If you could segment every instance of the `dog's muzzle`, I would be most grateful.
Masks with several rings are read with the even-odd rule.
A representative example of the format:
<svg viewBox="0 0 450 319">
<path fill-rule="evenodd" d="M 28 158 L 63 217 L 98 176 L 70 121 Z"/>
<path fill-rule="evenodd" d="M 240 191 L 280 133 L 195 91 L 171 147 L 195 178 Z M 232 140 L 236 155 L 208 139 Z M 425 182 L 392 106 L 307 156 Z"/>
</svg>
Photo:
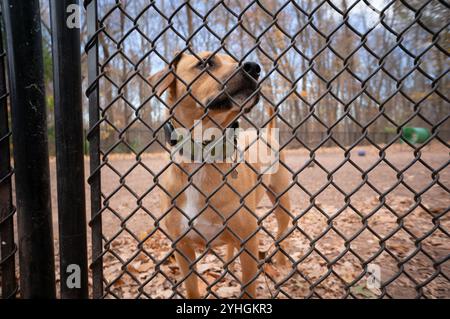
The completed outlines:
<svg viewBox="0 0 450 319">
<path fill-rule="evenodd" d="M 225 110 L 229 109 L 234 105 L 239 107 L 243 107 L 245 112 L 249 112 L 252 107 L 258 103 L 259 99 L 258 79 L 262 68 L 256 62 L 246 62 L 240 67 L 240 71 L 235 73 L 224 85 L 223 92 L 207 101 L 206 106 L 208 109 L 215 110 Z"/>
</svg>

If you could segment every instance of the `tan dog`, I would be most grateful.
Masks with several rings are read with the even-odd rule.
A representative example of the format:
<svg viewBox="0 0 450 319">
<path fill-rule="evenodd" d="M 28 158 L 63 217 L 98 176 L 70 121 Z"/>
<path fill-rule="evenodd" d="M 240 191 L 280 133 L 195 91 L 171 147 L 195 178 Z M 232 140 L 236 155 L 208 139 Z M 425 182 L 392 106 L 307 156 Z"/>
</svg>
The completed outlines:
<svg viewBox="0 0 450 319">
<path fill-rule="evenodd" d="M 265 191 L 275 206 L 277 197 L 286 191 L 289 185 L 289 175 L 287 170 L 280 165 L 276 173 L 262 176 L 262 181 L 266 187 L 262 186 L 258 178 L 258 162 L 251 165 L 239 163 L 234 172 L 230 173 L 233 163 L 221 163 L 209 164 L 187 163 L 173 164 L 163 173 L 158 181 L 163 188 L 161 199 L 162 211 L 165 228 L 174 243 L 176 260 L 180 267 L 187 293 L 188 298 L 200 298 L 198 276 L 195 272 L 196 248 L 212 248 L 218 245 L 227 244 L 227 262 L 234 260 L 234 249 L 238 250 L 242 271 L 243 298 L 256 298 L 256 279 L 258 275 L 258 244 L 256 208 Z M 192 55 L 178 54 L 171 66 L 176 78 L 167 68 L 151 76 L 149 80 L 159 95 L 167 90 L 167 105 L 172 108 L 173 126 L 192 128 L 196 120 L 201 120 L 203 129 L 214 127 L 227 128 L 244 112 L 248 112 L 258 101 L 257 81 L 261 69 L 257 63 L 246 62 L 241 66 L 229 56 L 218 54 L 212 55 L 207 51 L 198 55 L 203 61 Z M 278 224 L 278 239 L 285 233 L 290 217 L 285 211 L 291 211 L 287 191 L 279 200 L 279 204 L 274 211 Z M 279 252 L 275 258 L 278 263 L 284 264 L 286 257 Z M 280 153 L 280 161 L 284 158 Z"/>
</svg>

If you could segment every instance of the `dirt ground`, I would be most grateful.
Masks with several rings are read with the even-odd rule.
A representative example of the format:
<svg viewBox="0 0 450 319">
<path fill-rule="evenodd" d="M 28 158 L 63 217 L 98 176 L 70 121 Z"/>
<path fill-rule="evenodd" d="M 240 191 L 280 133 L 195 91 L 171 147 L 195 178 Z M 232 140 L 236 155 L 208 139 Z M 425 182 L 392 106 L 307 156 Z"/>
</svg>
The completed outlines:
<svg viewBox="0 0 450 319">
<path fill-rule="evenodd" d="M 344 151 L 334 148 L 321 149 L 315 153 L 315 159 L 319 164 L 305 168 L 295 179 L 309 194 L 296 185 L 291 189 L 292 215 L 297 221 L 291 225 L 291 234 L 286 238 L 289 267 L 281 268 L 269 260 L 275 249 L 272 238 L 267 234 L 275 234 L 277 225 L 271 215 L 263 220 L 260 234 L 260 255 L 269 261 L 261 267 L 257 283 L 257 298 L 309 298 L 375 298 L 379 297 L 410 298 L 421 296 L 431 298 L 450 298 L 450 252 L 449 229 L 450 185 L 449 148 L 439 144 L 433 144 L 423 149 L 421 153 L 414 155 L 412 149 L 405 145 L 393 145 L 381 156 L 375 147 L 359 147 L 348 154 L 350 160 L 341 165 L 345 160 Z M 102 190 L 106 209 L 103 213 L 103 234 L 108 240 L 104 262 L 107 298 L 180 298 L 186 292 L 180 282 L 181 275 L 172 255 L 171 243 L 164 234 L 155 227 L 153 218 L 159 217 L 159 189 L 153 187 L 153 176 L 147 169 L 156 173 L 167 164 L 167 156 L 160 154 L 144 154 L 139 164 L 134 157 L 127 155 L 111 155 L 102 169 Z M 240 258 L 224 270 L 224 248 L 219 248 L 203 257 L 197 262 L 197 273 L 203 277 L 201 286 L 207 298 L 232 298 L 240 296 Z M 286 165 L 296 173 L 311 158 L 306 150 L 286 150 Z M 367 287 L 366 282 L 369 276 L 363 268 L 367 263 L 380 267 L 382 288 Z M 262 217 L 271 207 L 268 198 L 263 198 L 256 213 Z M 55 163 L 51 160 L 52 193 L 56 195 Z M 54 222 L 57 231 L 56 196 L 53 196 Z M 153 234 L 142 246 L 139 241 L 151 230 Z M 357 151 L 365 150 L 365 156 L 358 156 Z M 424 162 L 411 163 L 415 157 Z M 123 180 L 118 176 L 130 171 Z M 89 165 L 86 159 L 86 177 Z M 430 169 L 439 171 L 435 176 Z M 325 169 L 332 173 L 328 178 Z M 434 179 L 438 182 L 429 188 Z M 333 182 L 320 191 L 329 181 Z M 87 185 L 87 197 L 89 201 L 89 189 Z M 352 195 L 347 198 L 342 192 Z M 380 193 L 389 193 L 380 198 Z M 368 172 L 364 177 L 360 171 Z M 392 167 L 402 171 L 397 173 Z"/>
</svg>

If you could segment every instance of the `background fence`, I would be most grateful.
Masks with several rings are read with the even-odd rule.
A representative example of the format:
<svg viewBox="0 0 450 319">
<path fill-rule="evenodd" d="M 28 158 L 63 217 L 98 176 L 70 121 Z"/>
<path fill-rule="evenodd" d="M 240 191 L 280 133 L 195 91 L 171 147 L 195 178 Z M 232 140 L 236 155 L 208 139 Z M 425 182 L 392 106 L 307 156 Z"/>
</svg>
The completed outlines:
<svg viewBox="0 0 450 319">
<path fill-rule="evenodd" d="M 177 51 L 193 54 L 203 51 L 231 55 L 237 62 L 256 61 L 262 66 L 261 100 L 250 113 L 240 115 L 240 125 L 245 128 L 263 126 L 268 122 L 267 108 L 274 108 L 277 125 L 281 131 L 281 148 L 288 154 L 281 166 L 289 171 L 291 204 L 289 232 L 282 241 L 289 247 L 282 251 L 289 257 L 288 267 L 278 268 L 271 260 L 281 243 L 274 239 L 276 225 L 273 215 L 274 206 L 265 198 L 255 212 L 258 226 L 260 261 L 257 279 L 257 297 L 292 298 L 313 297 L 397 298 L 401 297 L 432 298 L 450 297 L 449 190 L 449 41 L 450 6 L 444 1 L 361 0 L 307 1 L 145 1 L 85 0 L 80 31 L 85 50 L 81 57 L 81 78 L 88 99 L 83 99 L 82 121 L 88 143 L 83 146 L 85 154 L 89 153 L 90 214 L 91 296 L 98 298 L 185 298 L 182 275 L 173 258 L 174 245 L 162 226 L 165 215 L 160 209 L 159 196 L 166 190 L 157 180 L 172 163 L 167 160 L 168 147 L 164 144 L 163 125 L 171 118 L 170 111 L 178 105 L 169 105 L 155 95 L 147 78 L 172 62 Z M 2 290 L 4 298 L 18 293 L 13 278 L 15 248 L 11 223 L 13 214 L 8 148 L 7 95 L 0 92 L 2 111 L 0 125 L 1 234 L 2 238 Z M 223 261 L 225 250 L 218 249 L 208 256 L 199 255 L 195 262 L 197 275 L 202 278 L 204 297 L 240 297 L 240 263 L 232 266 Z M 52 35 L 49 5 L 41 0 L 43 63 L 47 108 L 48 133 L 51 154 L 54 116 L 52 61 Z M 404 130 L 412 127 L 425 128 L 429 133 L 419 144 L 402 137 Z M 366 283 L 376 266 L 381 267 L 381 282 L 369 289 Z"/>
</svg>

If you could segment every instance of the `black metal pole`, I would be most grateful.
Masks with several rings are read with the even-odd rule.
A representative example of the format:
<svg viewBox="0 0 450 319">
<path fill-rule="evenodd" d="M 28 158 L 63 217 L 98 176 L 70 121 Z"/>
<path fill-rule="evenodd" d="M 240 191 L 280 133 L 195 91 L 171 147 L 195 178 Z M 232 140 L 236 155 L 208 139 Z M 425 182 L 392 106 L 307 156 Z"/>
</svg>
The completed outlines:
<svg viewBox="0 0 450 319">
<path fill-rule="evenodd" d="M 86 212 L 84 182 L 83 129 L 81 93 L 80 27 L 68 23 L 69 15 L 78 14 L 69 10 L 71 5 L 78 5 L 78 0 L 50 0 L 52 35 L 53 57 L 53 73 L 55 105 L 55 128 L 58 206 L 59 238 L 61 299 L 77 299 L 88 298 L 87 251 L 86 226 Z"/>
<path fill-rule="evenodd" d="M 0 30 L 0 253 L 0 272 L 2 279 L 2 298 L 6 299 L 11 298 L 15 298 L 18 289 L 15 274 L 15 253 L 17 249 L 14 240 L 14 227 L 13 218 L 15 211 L 12 200 L 12 189 L 11 185 L 12 169 L 10 165 L 10 139 L 11 133 L 9 129 L 7 100 L 8 96 L 5 75 L 5 53 L 3 47 L 3 26 Z"/>
<path fill-rule="evenodd" d="M 14 160 L 15 170 L 19 247 L 20 280 L 21 294 L 22 298 L 55 298 L 54 248 L 53 244 L 51 200 L 47 132 L 47 125 L 42 44 L 39 0 L 2 0 L 7 40 L 10 85 Z"/>
<path fill-rule="evenodd" d="M 100 157 L 100 127 L 98 73 L 98 10 L 96 0 L 86 0 L 84 3 L 87 14 L 87 23 L 88 41 L 86 45 L 86 51 L 88 58 L 88 88 L 86 93 L 89 100 L 89 131 L 87 136 L 89 143 L 90 165 L 90 175 L 88 181 L 90 185 L 91 205 L 91 219 L 90 224 L 92 232 L 92 262 L 93 298 L 101 298 L 103 294 L 103 262 L 102 257 L 103 245 L 102 241 L 101 194 Z"/>
</svg>

